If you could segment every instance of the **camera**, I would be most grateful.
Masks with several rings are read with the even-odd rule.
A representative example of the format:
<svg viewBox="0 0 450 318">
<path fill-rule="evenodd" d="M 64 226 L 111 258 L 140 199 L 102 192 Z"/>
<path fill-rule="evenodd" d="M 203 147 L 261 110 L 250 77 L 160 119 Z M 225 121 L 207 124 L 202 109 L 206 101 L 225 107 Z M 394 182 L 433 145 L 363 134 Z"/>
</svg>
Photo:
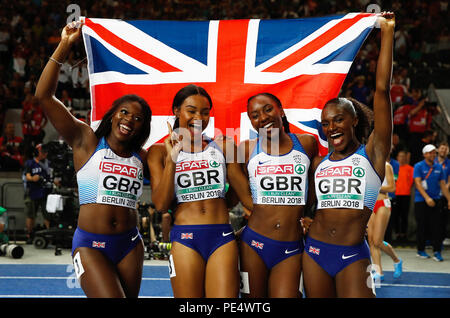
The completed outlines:
<svg viewBox="0 0 450 318">
<path fill-rule="evenodd" d="M 61 182 L 61 187 L 66 188 L 72 188 L 76 187 L 76 177 L 73 162 L 73 154 L 72 150 L 68 145 L 68 144 L 61 140 L 53 141 L 46 144 L 48 151 L 47 158 L 53 171 L 52 179 L 58 178 Z"/>
</svg>

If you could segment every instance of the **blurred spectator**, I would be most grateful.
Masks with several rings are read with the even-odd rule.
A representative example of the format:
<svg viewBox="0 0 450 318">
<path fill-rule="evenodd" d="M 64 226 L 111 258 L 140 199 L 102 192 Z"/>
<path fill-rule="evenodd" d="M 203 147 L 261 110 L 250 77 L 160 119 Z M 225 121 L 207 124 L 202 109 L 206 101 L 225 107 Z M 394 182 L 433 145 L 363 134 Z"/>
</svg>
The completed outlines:
<svg viewBox="0 0 450 318">
<path fill-rule="evenodd" d="M 0 206 L 0 244 L 6 243 L 9 241 L 8 237 L 5 233 L 6 225 L 6 209 Z"/>
<path fill-rule="evenodd" d="M 442 243 L 442 216 L 438 203 L 443 193 L 450 205 L 450 194 L 445 182 L 445 178 L 443 169 L 441 165 L 434 162 L 436 155 L 436 146 L 429 144 L 424 147 L 422 151 L 424 159 L 416 164 L 414 166 L 413 176 L 416 189 L 415 192 L 415 212 L 417 228 L 417 255 L 422 258 L 431 258 L 425 251 L 426 232 L 428 225 L 432 238 L 432 243 L 434 254 L 433 258 L 437 261 L 444 261 L 441 255 Z"/>
<path fill-rule="evenodd" d="M 371 98 L 372 92 L 370 88 L 366 85 L 366 78 L 364 75 L 360 75 L 355 78 L 354 82 L 350 84 L 351 97 L 355 98 L 357 100 L 366 105 L 368 105 Z"/>
<path fill-rule="evenodd" d="M 8 62 L 10 58 L 10 41 L 11 37 L 10 35 L 10 31 L 5 24 L 1 23 L 0 24 L 0 60 L 3 62 L 1 63 Z"/>
<path fill-rule="evenodd" d="M 0 139 L 0 171 L 19 171 L 23 167 L 24 159 L 22 152 L 23 146 L 23 138 L 15 135 L 15 127 L 14 123 L 7 123 L 5 126 L 4 133 Z"/>
<path fill-rule="evenodd" d="M 72 70 L 73 54 L 69 54 L 68 58 L 63 63 L 60 68 L 57 87 L 56 96 L 59 97 L 62 95 L 62 91 L 65 90 L 71 93 L 73 91 L 72 86 Z"/>
<path fill-rule="evenodd" d="M 43 141 L 45 134 L 43 129 L 47 123 L 47 119 L 43 111 L 39 105 L 37 98 L 30 93 L 32 92 L 28 92 L 22 104 L 23 106 L 21 115 L 22 129 L 24 141 L 24 152 L 25 158 L 32 158 L 32 149 Z"/>
<path fill-rule="evenodd" d="M 396 182 L 396 188 L 395 192 L 396 200 L 396 205 L 392 215 L 393 226 L 396 234 L 396 240 L 399 242 L 404 242 L 407 240 L 408 220 L 410 205 L 410 199 L 413 182 L 413 167 L 408 164 L 408 153 L 404 150 L 400 150 L 397 155 L 397 160 L 399 164 L 398 176 Z"/>
<path fill-rule="evenodd" d="M 394 106 L 396 106 L 400 105 L 403 101 L 404 97 L 408 94 L 408 90 L 406 86 L 402 82 L 402 77 L 399 71 L 395 71 L 393 75 L 391 87 L 390 91 L 392 104 L 393 102 Z"/>
<path fill-rule="evenodd" d="M 85 101 L 86 97 L 89 87 L 89 78 L 86 61 L 85 59 L 78 63 L 72 70 L 71 76 L 73 88 L 73 92 L 74 106 L 76 108 L 84 108 Z"/>
<path fill-rule="evenodd" d="M 50 227 L 50 217 L 46 210 L 46 200 L 49 193 L 49 187 L 47 186 L 49 181 L 50 171 L 47 155 L 48 151 L 45 145 L 40 144 L 35 147 L 35 154 L 34 158 L 30 159 L 25 162 L 24 173 L 24 182 L 25 190 L 24 199 L 26 216 L 27 244 L 31 244 L 32 243 L 35 220 L 38 211 L 40 210 L 44 219 L 44 224 L 47 229 Z"/>
<path fill-rule="evenodd" d="M 437 156 L 434 163 L 439 163 L 442 167 L 444 171 L 444 177 L 446 186 L 450 191 L 450 159 L 448 158 L 449 150 L 449 144 L 445 141 L 439 144 L 437 150 Z M 449 210 L 448 209 L 448 203 L 446 198 L 443 195 L 440 202 L 439 201 L 441 211 L 442 219 L 442 241 L 444 241 L 446 237 L 450 237 L 447 227 Z"/>
<path fill-rule="evenodd" d="M 72 98 L 69 96 L 69 92 L 65 89 L 63 90 L 62 91 L 60 101 L 67 107 L 73 108 L 72 102 Z"/>
<path fill-rule="evenodd" d="M 423 133 L 422 137 L 418 140 L 410 140 L 413 138 L 411 137 L 410 136 L 409 145 L 408 147 L 410 151 L 410 164 L 413 165 L 415 164 L 423 158 L 422 150 L 425 145 L 433 143 L 436 136 L 435 132 L 431 130 L 427 130 Z"/>
</svg>

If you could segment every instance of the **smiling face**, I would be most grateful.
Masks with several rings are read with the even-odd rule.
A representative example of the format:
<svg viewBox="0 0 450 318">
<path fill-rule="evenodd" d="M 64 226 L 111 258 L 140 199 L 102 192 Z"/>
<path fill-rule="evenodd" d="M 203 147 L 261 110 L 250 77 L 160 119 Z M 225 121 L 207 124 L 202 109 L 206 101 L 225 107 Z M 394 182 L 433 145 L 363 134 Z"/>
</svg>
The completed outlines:
<svg viewBox="0 0 450 318">
<path fill-rule="evenodd" d="M 355 135 L 355 128 L 359 119 L 342 105 L 333 103 L 325 105 L 322 111 L 321 118 L 322 127 L 323 131 L 326 136 L 329 143 L 337 152 L 344 152 L 353 145 L 359 143 Z"/>
<path fill-rule="evenodd" d="M 430 165 L 432 165 L 436 157 L 437 153 L 437 151 L 436 150 L 432 150 L 432 151 L 424 153 L 423 155 L 426 162 Z"/>
<path fill-rule="evenodd" d="M 268 138 L 272 138 L 276 135 L 280 133 L 280 130 L 283 130 L 283 126 L 282 117 L 285 115 L 283 109 L 279 107 L 275 100 L 274 100 L 268 96 L 262 95 L 257 95 L 256 97 L 252 98 L 248 104 L 247 111 L 248 116 L 254 129 L 263 136 L 265 136 Z"/>
<path fill-rule="evenodd" d="M 201 95 L 191 95 L 185 99 L 179 107 L 174 109 L 175 116 L 179 119 L 179 127 L 187 129 L 192 137 L 196 135 L 200 135 L 207 126 L 209 122 L 211 105 L 206 97 Z"/>
<path fill-rule="evenodd" d="M 111 129 L 111 133 L 120 141 L 128 141 L 138 134 L 142 128 L 144 115 L 142 110 L 142 106 L 136 101 L 126 101 L 119 105 L 119 106 L 114 114 L 111 119 L 112 125 Z"/>
</svg>

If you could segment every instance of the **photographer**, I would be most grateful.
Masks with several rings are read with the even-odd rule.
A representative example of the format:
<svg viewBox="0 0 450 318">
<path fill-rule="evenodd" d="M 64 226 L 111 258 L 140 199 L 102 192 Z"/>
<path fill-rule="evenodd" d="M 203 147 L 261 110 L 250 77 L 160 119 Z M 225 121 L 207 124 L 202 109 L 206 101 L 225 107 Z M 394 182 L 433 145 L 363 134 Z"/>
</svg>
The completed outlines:
<svg viewBox="0 0 450 318">
<path fill-rule="evenodd" d="M 36 147 L 37 153 L 34 158 L 26 161 L 24 168 L 25 197 L 24 199 L 25 205 L 27 236 L 27 244 L 31 244 L 33 239 L 32 234 L 37 213 L 40 208 L 44 219 L 44 224 L 47 229 L 50 227 L 50 217 L 46 210 L 46 199 L 51 189 L 51 185 L 49 185 L 50 175 L 49 164 L 47 158 L 48 149 L 46 145 L 38 144 Z"/>
</svg>

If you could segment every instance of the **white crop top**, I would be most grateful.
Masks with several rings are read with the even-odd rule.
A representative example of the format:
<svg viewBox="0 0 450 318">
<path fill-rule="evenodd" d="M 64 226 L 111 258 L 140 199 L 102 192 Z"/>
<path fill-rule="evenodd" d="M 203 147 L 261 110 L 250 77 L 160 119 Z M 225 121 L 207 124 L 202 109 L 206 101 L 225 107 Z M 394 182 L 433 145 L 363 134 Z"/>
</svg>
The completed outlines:
<svg viewBox="0 0 450 318">
<path fill-rule="evenodd" d="M 253 150 L 247 165 L 251 192 L 254 204 L 275 205 L 305 205 L 308 188 L 308 171 L 310 164 L 310 160 L 298 139 L 294 134 L 288 133 L 293 143 L 293 147 L 287 154 L 281 155 L 272 155 L 265 153 L 262 149 L 262 141 L 258 137 L 257 144 Z"/>
<path fill-rule="evenodd" d="M 315 186 L 317 201 L 317 209 L 337 208 L 362 209 L 366 206 L 371 210 L 373 210 L 382 182 L 369 160 L 365 149 L 365 145 L 361 145 L 353 154 L 341 160 L 333 160 L 329 159 L 330 153 L 325 157 L 318 166 L 314 174 L 315 180 Z"/>
<path fill-rule="evenodd" d="M 77 177 L 80 205 L 92 203 L 96 203 L 113 205 L 131 208 L 135 209 L 139 198 L 142 194 L 143 188 L 143 165 L 142 160 L 139 154 L 133 153 L 131 157 L 127 158 L 120 157 L 113 152 L 103 136 L 100 140 L 94 153 L 84 165 L 77 173 Z"/>
<path fill-rule="evenodd" d="M 225 198 L 226 189 L 226 161 L 222 151 L 215 142 L 207 137 L 208 144 L 202 152 L 193 153 L 180 151 L 177 160 L 174 182 L 175 188 L 175 195 L 178 203 L 218 198 Z"/>
</svg>

